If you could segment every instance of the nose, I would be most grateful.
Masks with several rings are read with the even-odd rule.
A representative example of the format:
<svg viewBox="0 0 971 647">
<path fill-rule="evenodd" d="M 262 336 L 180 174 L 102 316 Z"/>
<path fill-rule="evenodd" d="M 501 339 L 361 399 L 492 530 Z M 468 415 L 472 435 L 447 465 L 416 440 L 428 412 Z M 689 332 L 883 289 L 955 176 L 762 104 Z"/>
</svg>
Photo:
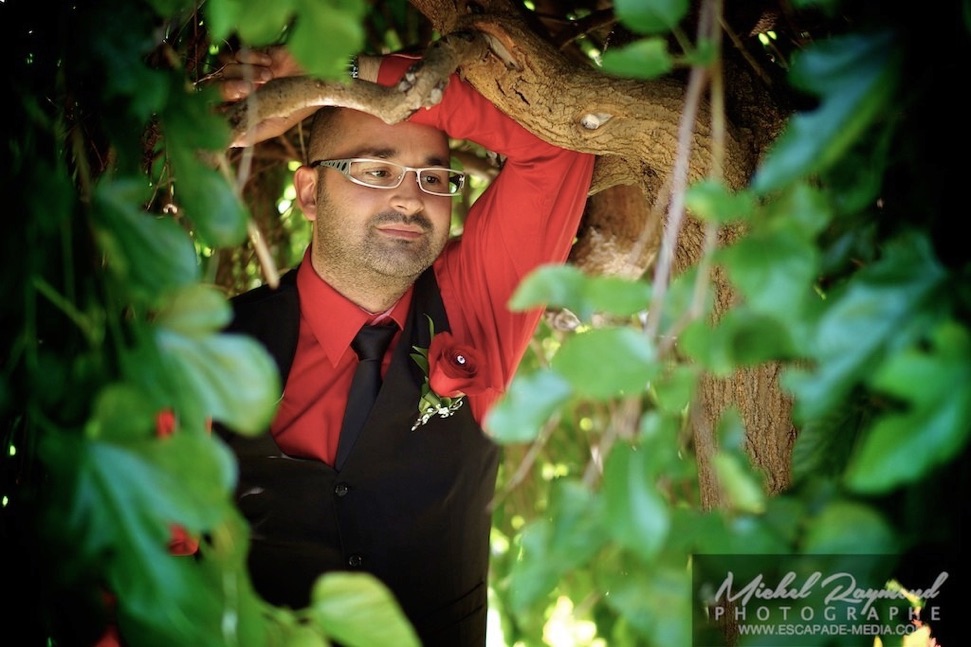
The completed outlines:
<svg viewBox="0 0 971 647">
<path fill-rule="evenodd" d="M 429 195 L 422 191 L 418 183 L 417 172 L 410 170 L 406 171 L 401 183 L 397 188 L 393 190 L 392 202 L 396 209 L 408 215 L 420 212 L 424 209 L 424 199 Z"/>
</svg>

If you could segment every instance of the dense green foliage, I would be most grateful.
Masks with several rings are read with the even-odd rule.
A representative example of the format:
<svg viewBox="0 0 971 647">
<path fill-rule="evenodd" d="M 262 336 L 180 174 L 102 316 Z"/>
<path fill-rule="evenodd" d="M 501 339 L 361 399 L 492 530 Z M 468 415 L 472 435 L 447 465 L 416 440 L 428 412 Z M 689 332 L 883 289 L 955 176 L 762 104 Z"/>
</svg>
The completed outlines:
<svg viewBox="0 0 971 647">
<path fill-rule="evenodd" d="M 971 414 L 971 266 L 960 238 L 962 150 L 948 151 L 962 125 L 957 89 L 968 53 L 969 10 L 964 2 L 939 5 L 931 17 L 910 8 L 816 6 L 803 35 L 807 46 L 782 63 L 803 103 L 744 191 L 730 194 L 713 181 L 691 186 L 685 201 L 697 216 L 716 222 L 744 222 L 747 235 L 709 260 L 723 267 L 744 299 L 714 327 L 701 315 L 679 332 L 680 356 L 660 352 L 658 341 L 679 322 L 698 280 L 693 270 L 677 278 L 662 301 L 653 301 L 649 283 L 583 275 L 569 268 L 545 268 L 522 285 L 514 305 L 568 308 L 581 322 L 568 334 L 543 328 L 509 394 L 488 420 L 507 449 L 495 514 L 493 599 L 507 643 L 542 644 L 544 631 L 574 632 L 555 644 L 688 645 L 695 601 L 690 593 L 692 553 L 889 553 L 905 587 L 908 564 L 934 556 L 956 566 Z M 319 645 L 329 638 L 350 645 L 408 645 L 413 635 L 383 589 L 365 576 L 326 576 L 307 610 L 275 609 L 254 596 L 245 573 L 246 529 L 232 506 L 233 457 L 207 430 L 213 418 L 248 434 L 266 427 L 279 389 L 271 362 L 255 344 L 219 333 L 230 313 L 225 294 L 211 286 L 219 250 L 245 244 L 249 212 L 231 178 L 198 153 L 223 151 L 229 130 L 212 109 L 216 97 L 198 80 L 217 68 L 217 47 L 188 48 L 200 29 L 216 44 L 236 40 L 256 46 L 285 39 L 306 68 L 327 78 L 342 74 L 346 58 L 382 35 L 386 44 L 415 43 L 414 16 L 404 3 L 324 2 L 209 0 L 200 7 L 176 0 L 45 3 L 5 0 L 0 10 L 9 92 L 2 183 L 9 213 L 2 287 L 3 362 L 0 536 L 8 603 L 4 627 L 28 644 L 91 644 L 111 615 L 130 645 Z M 714 464 L 727 507 L 704 511 L 685 413 L 703 372 L 720 375 L 770 359 L 785 362 L 783 383 L 796 399 L 792 488 L 768 498 L 745 453 L 744 430 L 731 411 L 723 418 Z M 618 73 L 658 74 L 690 60 L 709 61 L 703 42 L 681 59 L 652 38 L 683 20 L 682 2 L 617 2 L 614 9 L 632 31 L 646 36 L 605 64 Z M 173 526 L 201 541 L 197 558 L 169 552 Z M 661 313 L 657 336 L 641 334 L 649 307 Z M 174 414 L 174 434 L 158 435 L 169 412 Z"/>
</svg>

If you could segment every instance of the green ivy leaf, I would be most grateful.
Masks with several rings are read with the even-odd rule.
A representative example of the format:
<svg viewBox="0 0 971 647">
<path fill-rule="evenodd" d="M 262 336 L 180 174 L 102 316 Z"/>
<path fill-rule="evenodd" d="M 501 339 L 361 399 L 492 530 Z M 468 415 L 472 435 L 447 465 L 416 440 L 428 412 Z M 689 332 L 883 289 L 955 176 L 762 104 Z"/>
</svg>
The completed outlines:
<svg viewBox="0 0 971 647">
<path fill-rule="evenodd" d="M 864 437 L 862 445 L 851 461 L 846 474 L 847 484 L 855 490 L 868 493 L 883 493 L 901 485 L 919 480 L 938 466 L 956 457 L 965 446 L 971 433 L 971 338 L 966 330 L 956 323 L 948 322 L 938 328 L 929 349 L 911 348 L 890 358 L 873 377 L 872 386 L 877 390 L 895 396 L 905 403 L 904 410 L 884 415 Z"/>
<path fill-rule="evenodd" d="M 765 223 L 760 223 L 759 228 L 764 235 L 782 231 L 815 245 L 817 236 L 827 228 L 833 218 L 833 210 L 829 200 L 830 196 L 818 188 L 806 182 L 795 182 L 779 193 L 774 199 L 762 206 L 767 217 Z"/>
<path fill-rule="evenodd" d="M 160 325 L 156 333 L 157 343 L 164 356 L 168 368 L 180 390 L 176 402 L 193 401 L 214 420 L 222 423 L 239 433 L 253 434 L 265 431 L 275 412 L 281 390 L 279 374 L 273 361 L 263 347 L 253 339 L 242 335 L 220 334 L 187 336 Z"/>
<path fill-rule="evenodd" d="M 192 558 L 170 554 L 168 546 L 173 524 L 180 524 L 191 532 L 210 528 L 232 512 L 229 496 L 235 472 L 231 454 L 212 438 L 203 435 L 177 434 L 172 437 L 120 444 L 95 441 L 77 442 L 62 436 L 44 436 L 42 451 L 49 465 L 71 465 L 72 470 L 57 470 L 61 491 L 71 493 L 65 511 L 51 510 L 58 518 L 54 527 L 63 526 L 74 547 L 101 565 L 108 589 L 117 596 L 119 622 L 136 635 L 150 635 L 167 644 L 206 644 L 209 619 L 219 616 L 220 606 L 214 588 Z M 73 482 L 67 482 L 68 474 L 73 475 Z"/>
<path fill-rule="evenodd" d="M 731 509 L 742 512 L 754 514 L 759 514 L 763 512 L 765 507 L 765 498 L 760 484 L 749 471 L 741 459 L 737 456 L 719 452 L 713 458 L 713 464 L 721 490 L 727 498 L 727 503 Z"/>
<path fill-rule="evenodd" d="M 802 551 L 809 554 L 830 555 L 875 555 L 893 553 L 898 548 L 893 530 L 877 511 L 865 504 L 847 501 L 835 501 L 830 503 L 817 515 L 808 520 Z"/>
<path fill-rule="evenodd" d="M 138 208 L 145 196 L 144 184 L 133 179 L 100 182 L 95 190 L 92 208 L 98 236 L 108 260 L 108 267 L 135 297 L 148 301 L 154 300 L 164 293 L 198 280 L 199 271 L 196 253 L 185 231 L 170 218 L 147 214 Z"/>
<path fill-rule="evenodd" d="M 604 598 L 606 603 L 634 626 L 641 638 L 637 644 L 664 645 L 691 645 L 691 611 L 692 597 L 690 572 L 686 564 L 682 567 L 665 564 L 653 564 L 650 570 L 650 577 L 644 577 L 642 572 L 633 571 L 607 573 L 605 587 L 611 593 Z"/>
<path fill-rule="evenodd" d="M 287 44 L 288 48 L 309 74 L 325 79 L 347 79 L 348 62 L 351 56 L 360 52 L 364 44 L 363 18 L 366 5 L 362 0 L 328 0 L 326 9 L 321 8 L 319 0 L 296 0 L 296 13 L 302 18 L 294 25 Z M 327 34 L 323 40 L 320 34 Z"/>
<path fill-rule="evenodd" d="M 237 3 L 236 24 L 240 38 L 247 44 L 258 47 L 276 43 L 280 41 L 282 35 L 294 15 L 300 15 L 299 3 L 294 0 L 247 0 Z"/>
<path fill-rule="evenodd" d="M 943 283 L 945 273 L 934 257 L 929 241 L 922 235 L 903 236 L 887 245 L 883 258 L 857 273 L 840 294 L 834 294 L 808 340 L 816 366 L 815 370 L 789 370 L 783 377 L 784 384 L 796 395 L 795 416 L 804 421 L 823 416 L 843 399 L 855 385 L 866 379 L 888 352 L 918 335 L 940 308 L 934 306 L 934 298 Z"/>
<path fill-rule="evenodd" d="M 82 33 L 86 30 L 102 35 L 88 43 L 102 70 L 100 72 L 105 84 L 105 98 L 120 98 L 125 102 L 128 113 L 139 122 L 143 123 L 164 106 L 169 90 L 168 73 L 149 68 L 144 61 L 158 44 L 153 34 L 152 15 L 129 3 L 99 3 L 92 13 L 76 12 L 76 16 L 86 24 L 73 26 Z"/>
<path fill-rule="evenodd" d="M 370 647 L 376 645 L 394 645 L 404 647 L 421 647 L 418 637 L 389 589 L 372 575 L 365 573 L 335 573 L 326 574 L 317 579 L 313 587 L 311 603 L 307 611 L 309 617 L 315 620 L 327 634 L 348 647 Z"/>
<path fill-rule="evenodd" d="M 720 224 L 748 220 L 756 213 L 757 209 L 754 195 L 747 191 L 742 191 L 733 194 L 723 183 L 710 180 L 705 180 L 692 184 L 688 189 L 685 196 L 685 206 L 696 216 L 706 221 Z"/>
<path fill-rule="evenodd" d="M 791 231 L 777 230 L 767 231 L 758 229 L 732 245 L 717 252 L 717 259 L 725 268 L 732 282 L 745 297 L 746 304 L 754 310 L 790 321 L 798 318 L 805 309 L 806 299 L 814 298 L 813 285 L 819 272 L 819 262 L 816 249 L 812 242 Z"/>
<path fill-rule="evenodd" d="M 154 432 L 155 417 L 158 412 L 143 392 L 131 384 L 113 383 L 105 386 L 96 397 L 91 416 L 86 424 L 85 435 L 88 439 L 119 442 L 150 438 Z"/>
<path fill-rule="evenodd" d="M 616 0 L 614 4 L 614 11 L 619 20 L 626 26 L 636 32 L 646 34 L 656 34 L 668 32 L 678 25 L 687 13 L 689 5 L 688 0 Z"/>
<path fill-rule="evenodd" d="M 496 442 L 504 443 L 531 442 L 537 438 L 544 424 L 573 394 L 569 383 L 558 374 L 548 370 L 544 370 L 528 375 L 517 374 L 506 394 L 487 415 L 484 426 Z"/>
<path fill-rule="evenodd" d="M 520 531 L 521 552 L 527 558 L 516 561 L 510 572 L 508 580 L 508 588 L 511 607 L 521 614 L 525 613 L 529 608 L 555 587 L 561 573 L 555 561 L 550 559 L 548 547 L 552 533 L 552 525 L 548 520 L 540 518 L 529 523 Z"/>
<path fill-rule="evenodd" d="M 900 58 L 899 48 L 892 34 L 882 33 L 869 35 L 855 34 L 817 43 L 794 58 L 789 81 L 796 87 L 820 96 L 821 102 L 816 110 L 795 115 L 781 136 L 773 145 L 752 181 L 753 190 L 763 193 L 782 188 L 790 182 L 822 171 L 837 161 L 872 123 L 888 109 L 896 91 Z"/>
<path fill-rule="evenodd" d="M 592 494 L 588 487 L 571 480 L 556 481 L 550 497 L 549 519 L 539 519 L 529 524 L 522 533 L 522 551 L 530 557 L 518 562 L 510 575 L 509 584 L 511 602 L 517 609 L 527 609 L 555 588 L 557 582 L 567 573 L 575 570 L 587 563 L 601 548 L 607 538 L 603 531 L 604 521 L 600 499 Z"/>
<path fill-rule="evenodd" d="M 606 501 L 606 522 L 611 534 L 617 541 L 649 562 L 655 557 L 665 543 L 671 523 L 667 504 L 658 492 L 653 471 L 648 464 L 650 457 L 647 452 L 626 444 L 614 447 L 606 463 L 604 471 L 604 494 Z"/>
<path fill-rule="evenodd" d="M 791 357 L 795 354 L 795 344 L 790 331 L 777 319 L 746 307 L 737 307 L 724 315 L 713 328 L 705 321 L 694 321 L 686 327 L 680 338 L 680 347 L 685 353 L 708 369 L 715 376 L 726 377 L 732 374 L 740 367 L 755 366 L 767 361 Z"/>
<path fill-rule="evenodd" d="M 241 244 L 246 238 L 247 232 L 248 212 L 232 187 L 222 175 L 199 160 L 194 150 L 169 147 L 171 161 L 176 180 L 175 199 L 195 226 L 195 231 L 205 244 L 215 247 L 227 247 Z"/>
<path fill-rule="evenodd" d="M 645 391 L 649 382 L 659 369 L 653 348 L 645 335 L 629 327 L 595 329 L 568 337 L 552 360 L 552 368 L 564 377 L 576 393 L 582 396 L 597 399 L 608 399 L 626 395 L 636 395 Z"/>
<path fill-rule="evenodd" d="M 135 550 L 143 549 L 150 553 L 166 551 L 171 523 L 179 523 L 196 532 L 212 527 L 227 514 L 228 498 L 235 475 L 234 459 L 227 449 L 213 438 L 199 434 L 177 433 L 163 439 L 149 437 L 121 444 L 92 440 L 72 450 L 78 452 L 79 476 L 70 522 L 76 528 L 82 547 L 92 553 L 120 542 L 130 542 Z M 91 534 L 85 528 L 105 534 Z M 157 578 L 164 580 L 166 575 L 159 573 Z"/>
<path fill-rule="evenodd" d="M 651 287 L 643 281 L 633 281 L 613 276 L 588 276 L 575 265 L 547 265 L 534 270 L 520 283 L 509 302 L 510 309 L 517 311 L 549 306 L 567 308 L 583 320 L 589 320 L 594 313 L 606 313 L 621 316 L 629 316 L 645 310 L 650 302 Z"/>
<path fill-rule="evenodd" d="M 693 399 L 699 376 L 698 366 L 686 365 L 676 365 L 667 369 L 651 382 L 651 391 L 661 412 L 671 415 L 680 416 Z"/>
<path fill-rule="evenodd" d="M 224 151 L 230 136 L 230 130 L 227 121 L 212 109 L 220 100 L 216 86 L 204 86 L 194 92 L 187 92 L 184 87 L 184 81 L 173 77 L 169 101 L 160 117 L 160 125 L 167 142 L 166 151 L 182 166 L 190 166 L 190 162 L 201 164 L 197 154 L 203 150 L 220 152 Z M 185 178 L 176 173 L 175 178 L 177 187 Z"/>
<path fill-rule="evenodd" d="M 602 54 L 602 66 L 604 71 L 615 76 L 639 79 L 653 79 L 669 73 L 674 67 L 674 62 L 667 50 L 667 44 L 664 39 L 659 37 L 639 40 L 627 45 L 617 48 L 610 48 Z"/>
<path fill-rule="evenodd" d="M 232 316 L 232 309 L 223 293 L 214 287 L 198 283 L 194 283 L 172 294 L 157 311 L 155 315 L 155 322 L 169 330 L 190 337 L 198 337 L 217 332 L 230 323 Z"/>
</svg>

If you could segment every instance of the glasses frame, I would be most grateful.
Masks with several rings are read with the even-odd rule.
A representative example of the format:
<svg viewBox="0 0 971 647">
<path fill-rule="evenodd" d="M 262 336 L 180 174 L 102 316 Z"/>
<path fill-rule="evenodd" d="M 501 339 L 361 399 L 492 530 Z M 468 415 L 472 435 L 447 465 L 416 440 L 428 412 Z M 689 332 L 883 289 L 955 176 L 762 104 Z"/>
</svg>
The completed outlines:
<svg viewBox="0 0 971 647">
<path fill-rule="evenodd" d="M 331 168 L 338 171 L 352 183 L 369 188 L 383 190 L 392 190 L 400 187 L 408 171 L 414 171 L 416 183 L 421 191 L 430 195 L 445 197 L 455 197 L 460 195 L 465 183 L 466 176 L 464 172 L 441 166 L 423 167 L 413 167 L 401 164 L 384 159 L 357 157 L 314 161 L 308 165 L 313 168 L 322 167 Z M 352 162 L 376 162 L 393 166 L 402 169 L 397 181 L 394 185 L 382 186 L 369 184 L 354 177 L 349 173 Z M 445 171 L 458 176 L 456 192 L 452 193 L 431 191 L 422 186 L 420 176 L 423 171 Z"/>
</svg>

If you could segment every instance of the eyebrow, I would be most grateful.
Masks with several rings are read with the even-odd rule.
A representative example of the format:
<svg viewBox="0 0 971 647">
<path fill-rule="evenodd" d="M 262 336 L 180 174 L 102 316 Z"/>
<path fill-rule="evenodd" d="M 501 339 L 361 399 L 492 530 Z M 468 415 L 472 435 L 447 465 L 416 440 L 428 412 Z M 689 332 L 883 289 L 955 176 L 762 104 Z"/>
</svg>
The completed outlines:
<svg viewBox="0 0 971 647">
<path fill-rule="evenodd" d="M 364 148 L 359 150 L 349 157 L 366 157 L 389 160 L 397 155 L 399 150 L 387 147 L 381 148 Z M 436 155 L 431 155 L 426 158 L 424 163 L 429 166 L 436 166 L 448 168 L 450 160 L 447 158 L 444 159 Z"/>
</svg>

